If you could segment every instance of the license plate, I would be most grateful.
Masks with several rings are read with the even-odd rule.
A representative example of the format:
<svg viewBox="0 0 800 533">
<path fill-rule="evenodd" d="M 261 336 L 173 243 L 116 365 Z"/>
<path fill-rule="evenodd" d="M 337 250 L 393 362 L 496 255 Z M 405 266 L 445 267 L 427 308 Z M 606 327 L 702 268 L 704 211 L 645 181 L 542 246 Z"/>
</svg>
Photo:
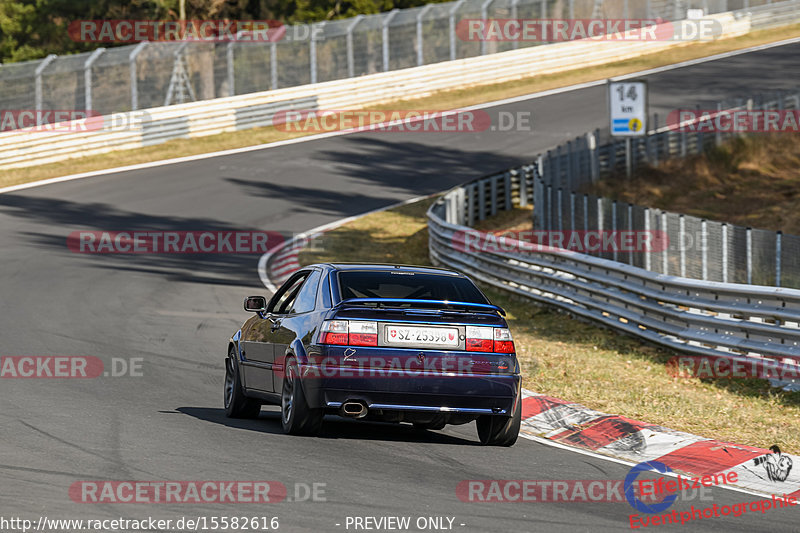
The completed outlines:
<svg viewBox="0 0 800 533">
<path fill-rule="evenodd" d="M 430 345 L 454 347 L 459 345 L 459 333 L 457 328 L 424 327 L 385 325 L 385 339 L 387 344 L 404 345 Z"/>
</svg>

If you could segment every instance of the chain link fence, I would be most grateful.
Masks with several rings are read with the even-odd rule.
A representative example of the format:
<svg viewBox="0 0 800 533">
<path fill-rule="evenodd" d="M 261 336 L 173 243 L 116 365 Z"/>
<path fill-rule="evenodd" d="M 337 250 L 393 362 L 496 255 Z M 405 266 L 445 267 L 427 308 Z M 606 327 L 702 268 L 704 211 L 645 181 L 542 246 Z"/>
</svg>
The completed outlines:
<svg viewBox="0 0 800 533">
<path fill-rule="evenodd" d="M 315 38 L 283 40 L 277 42 L 147 43 L 103 49 L 93 52 L 0 66 L 0 110 L 91 110 L 104 114 L 172 104 L 195 99 L 209 99 L 327 81 L 505 51 L 542 44 L 535 42 L 482 42 L 462 40 L 456 33 L 461 20 L 479 18 L 506 19 L 568 19 L 580 18 L 677 20 L 685 18 L 689 9 L 701 9 L 710 14 L 773 4 L 771 0 L 460 0 L 452 2 L 313 24 Z M 300 30 L 286 32 L 291 35 L 303 35 Z"/>
<path fill-rule="evenodd" d="M 534 228 L 548 231 L 615 231 L 654 232 L 655 238 L 664 237 L 662 246 L 653 246 L 650 251 L 588 250 L 591 255 L 625 263 L 659 273 L 702 280 L 800 288 L 800 237 L 777 232 L 743 227 L 621 202 L 580 192 L 583 187 L 589 186 L 599 179 L 623 176 L 629 160 L 634 168 L 645 163 L 656 165 L 660 159 L 700 153 L 737 135 L 733 132 L 676 131 L 665 126 L 642 138 L 631 139 L 630 144 L 616 139 L 601 145 L 596 141 L 602 136 L 599 130 L 547 152 L 525 171 L 534 177 Z M 717 103 L 719 110 L 800 110 L 800 91 Z"/>
</svg>

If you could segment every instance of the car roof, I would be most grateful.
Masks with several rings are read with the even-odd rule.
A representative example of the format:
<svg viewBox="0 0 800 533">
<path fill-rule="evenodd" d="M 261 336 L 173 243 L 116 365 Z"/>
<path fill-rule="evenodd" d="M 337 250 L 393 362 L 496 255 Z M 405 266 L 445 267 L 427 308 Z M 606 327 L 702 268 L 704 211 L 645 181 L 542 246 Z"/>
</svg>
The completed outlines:
<svg viewBox="0 0 800 533">
<path fill-rule="evenodd" d="M 337 271 L 396 271 L 422 273 L 457 276 L 464 277 L 461 273 L 449 269 L 434 267 L 397 264 L 363 263 L 325 263 L 318 266 L 326 266 Z"/>
</svg>

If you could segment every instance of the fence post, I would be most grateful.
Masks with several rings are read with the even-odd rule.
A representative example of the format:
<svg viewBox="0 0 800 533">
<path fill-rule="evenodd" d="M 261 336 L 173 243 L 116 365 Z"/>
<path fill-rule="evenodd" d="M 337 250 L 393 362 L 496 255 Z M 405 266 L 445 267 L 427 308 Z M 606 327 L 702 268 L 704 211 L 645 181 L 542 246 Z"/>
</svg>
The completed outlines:
<svg viewBox="0 0 800 533">
<path fill-rule="evenodd" d="M 35 75 L 35 100 L 36 120 L 37 125 L 41 125 L 41 113 L 43 105 L 42 74 L 44 70 L 57 56 L 54 54 L 50 54 L 36 67 L 34 75 Z"/>
<path fill-rule="evenodd" d="M 527 169 L 523 166 L 522 171 L 519 175 L 519 207 L 527 207 Z"/>
<path fill-rule="evenodd" d="M 479 180 L 478 183 L 478 198 L 479 208 L 478 219 L 482 221 L 486 218 L 486 207 L 485 188 L 486 180 Z"/>
<path fill-rule="evenodd" d="M 602 235 L 603 229 L 603 198 L 598 196 L 597 201 L 597 223 L 598 235 Z M 597 255 L 601 256 L 602 250 L 602 245 Z"/>
<path fill-rule="evenodd" d="M 707 251 L 708 247 L 707 240 L 707 222 L 704 218 L 701 222 L 701 246 L 702 268 L 702 280 L 707 282 L 708 278 L 708 255 Z"/>
<path fill-rule="evenodd" d="M 511 20 L 518 20 L 518 4 L 520 0 L 512 0 L 510 5 L 511 9 Z M 512 39 L 512 49 L 518 49 L 518 39 Z"/>
<path fill-rule="evenodd" d="M 659 167 L 660 153 L 659 146 L 660 140 L 668 133 L 659 133 L 659 117 L 658 113 L 655 113 L 653 118 L 654 122 L 654 131 L 653 150 L 654 154 L 652 163 L 654 167 Z"/>
<path fill-rule="evenodd" d="M 416 21 L 417 54 L 417 65 L 421 67 L 424 63 L 423 45 L 424 41 L 423 30 L 423 19 L 432 6 L 434 4 L 428 4 L 423 7 L 423 9 L 417 14 Z"/>
<path fill-rule="evenodd" d="M 552 185 L 547 185 L 547 207 L 546 211 L 547 221 L 547 228 L 541 228 L 550 231 L 553 229 L 553 222 L 552 199 Z"/>
<path fill-rule="evenodd" d="M 491 3 L 495 0 L 484 0 L 481 5 L 481 20 L 483 21 L 484 25 L 488 19 L 488 9 Z M 481 39 L 480 46 L 480 55 L 487 55 L 487 39 Z"/>
<path fill-rule="evenodd" d="M 393 18 L 399 13 L 399 9 L 396 8 L 386 14 L 382 20 L 382 48 L 383 70 L 385 72 L 389 71 L 389 25 Z"/>
<path fill-rule="evenodd" d="M 558 206 L 557 210 L 558 218 L 557 217 L 558 225 L 558 230 L 563 232 L 563 204 L 562 189 L 563 188 L 559 187 L 557 193 L 557 198 Z"/>
<path fill-rule="evenodd" d="M 680 277 L 686 277 L 686 258 L 685 235 L 685 219 L 682 213 L 679 217 L 679 232 L 680 264 Z"/>
<path fill-rule="evenodd" d="M 448 19 L 449 23 L 450 56 L 450 60 L 455 60 L 457 57 L 456 42 L 456 30 L 455 15 L 458 10 L 461 7 L 465 0 L 457 0 L 450 10 Z"/>
<path fill-rule="evenodd" d="M 541 19 L 546 19 L 547 17 L 547 0 L 541 0 L 540 5 L 540 11 Z"/>
<path fill-rule="evenodd" d="M 504 175 L 504 191 L 505 205 L 504 210 L 508 211 L 512 209 L 511 188 L 512 175 L 511 172 L 506 172 Z"/>
<path fill-rule="evenodd" d="M 353 34 L 355 28 L 363 19 L 365 15 L 357 15 L 348 26 L 346 29 L 346 45 L 347 61 L 348 77 L 351 78 L 355 77 Z M 418 38 L 421 38 L 421 23 L 418 19 Z M 420 42 L 420 49 L 421 47 L 421 40 Z"/>
<path fill-rule="evenodd" d="M 625 142 L 625 150 L 626 174 L 626 178 L 630 180 L 632 176 L 633 157 L 632 150 L 632 140 L 630 137 L 626 137 Z"/>
<path fill-rule="evenodd" d="M 616 243 L 617 227 L 618 226 L 617 219 L 617 212 L 618 214 L 617 206 L 617 202 L 615 199 L 612 203 L 612 207 L 611 220 L 612 226 L 611 231 L 614 238 Z M 614 261 L 618 261 L 618 252 L 617 247 L 615 244 L 613 247 L 613 255 L 612 257 Z"/>
<path fill-rule="evenodd" d="M 728 281 L 728 254 L 727 231 L 727 224 L 723 222 L 721 227 L 722 235 L 721 249 L 722 259 L 722 281 L 727 284 Z"/>
<path fill-rule="evenodd" d="M 721 128 L 715 128 L 715 144 L 718 148 L 722 143 L 722 135 L 720 129 Z M 717 102 L 716 111 L 717 109 L 717 116 L 718 118 L 721 113 L 722 109 L 722 102 Z"/>
<path fill-rule="evenodd" d="M 227 42 L 226 47 L 226 64 L 228 88 L 228 96 L 235 96 L 235 69 L 234 62 L 235 58 L 234 47 L 237 40 L 234 39 Z"/>
<path fill-rule="evenodd" d="M 129 55 L 129 70 L 131 94 L 131 110 L 138 110 L 138 79 L 136 58 L 143 50 L 147 45 L 149 41 L 143 41 L 136 45 Z"/>
<path fill-rule="evenodd" d="M 273 40 L 270 44 L 270 81 L 271 89 L 274 90 L 278 88 L 278 76 L 277 53 L 277 42 Z"/>
<path fill-rule="evenodd" d="M 650 233 L 650 209 L 645 207 L 644 214 L 645 219 L 644 222 L 644 230 L 648 236 Z M 649 271 L 651 270 L 651 250 L 649 246 L 648 249 L 644 250 L 645 269 Z M 637 238 L 636 243 L 643 241 Z"/>
<path fill-rule="evenodd" d="M 752 230 L 749 226 L 746 229 L 746 254 L 747 284 L 752 284 L 752 271 L 753 267 L 752 256 Z"/>
<path fill-rule="evenodd" d="M 93 64 L 106 49 L 101 47 L 92 52 L 86 60 L 83 67 L 84 71 L 85 95 L 85 110 L 89 111 L 93 109 L 92 94 L 92 74 L 91 69 Z"/>
<path fill-rule="evenodd" d="M 568 4 L 569 16 L 570 20 L 574 20 L 575 16 L 574 15 L 574 1 L 576 0 L 569 0 Z"/>
<path fill-rule="evenodd" d="M 781 287 L 781 264 L 782 242 L 782 231 L 778 231 L 776 234 L 776 268 L 775 287 Z"/>
<path fill-rule="evenodd" d="M 498 190 L 497 192 L 498 184 L 498 177 L 493 175 L 490 179 L 490 196 L 491 194 L 490 203 L 490 212 L 491 216 L 495 216 L 497 213 L 497 202 Z"/>
<path fill-rule="evenodd" d="M 588 233 L 588 194 L 585 193 L 583 197 L 583 213 L 584 231 Z"/>
<path fill-rule="evenodd" d="M 576 231 L 576 221 L 575 210 L 576 212 L 575 203 L 575 193 L 570 191 L 570 231 Z"/>
<path fill-rule="evenodd" d="M 627 212 L 628 214 L 628 231 L 633 235 L 633 204 L 629 203 Z M 629 252 L 629 264 L 634 266 L 634 254 Z"/>
<path fill-rule="evenodd" d="M 595 183 L 599 178 L 599 156 L 597 139 L 599 135 L 599 130 L 595 130 L 594 132 L 587 133 L 587 142 L 590 153 L 589 155 L 590 159 L 590 172 L 592 183 Z"/>
<path fill-rule="evenodd" d="M 315 36 L 316 32 L 312 29 L 309 39 L 309 49 L 310 71 L 310 83 L 317 83 L 318 77 L 318 69 L 316 49 L 316 40 Z M 327 21 L 322 21 L 312 25 L 318 27 L 321 34 Z"/>
<path fill-rule="evenodd" d="M 663 274 L 668 275 L 669 244 L 667 238 L 668 233 L 667 231 L 668 217 L 667 213 L 662 211 L 661 216 L 661 222 L 662 232 L 661 236 L 663 243 L 664 248 L 662 252 L 662 268 Z"/>
<path fill-rule="evenodd" d="M 571 140 L 567 142 L 566 161 L 566 180 L 568 188 L 573 188 L 573 179 L 575 170 L 573 163 L 573 156 L 574 148 L 573 143 Z"/>
<path fill-rule="evenodd" d="M 474 206 L 475 198 L 475 184 L 472 184 L 467 187 L 467 225 L 470 227 L 474 226 L 475 220 Z"/>
</svg>

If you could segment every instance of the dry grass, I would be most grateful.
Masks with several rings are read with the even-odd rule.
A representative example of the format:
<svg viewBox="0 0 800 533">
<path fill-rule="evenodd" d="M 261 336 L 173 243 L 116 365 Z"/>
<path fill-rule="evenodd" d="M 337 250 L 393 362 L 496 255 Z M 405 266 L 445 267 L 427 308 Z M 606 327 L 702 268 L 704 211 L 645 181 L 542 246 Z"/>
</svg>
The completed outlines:
<svg viewBox="0 0 800 533">
<path fill-rule="evenodd" d="M 781 28 L 758 31 L 740 37 L 711 42 L 692 43 L 662 52 L 610 64 L 549 75 L 537 76 L 514 81 L 436 93 L 428 97 L 389 103 L 369 108 L 377 110 L 402 109 L 418 109 L 447 110 L 597 80 L 729 51 L 800 36 L 800 24 Z M 209 152 L 256 145 L 303 136 L 304 133 L 279 131 L 271 127 L 266 127 L 192 139 L 180 139 L 149 147 L 117 152 L 28 168 L 5 170 L 0 175 L 0 187 L 40 180 L 64 175 L 111 168 Z"/>
<path fill-rule="evenodd" d="M 664 366 L 674 354 L 643 344 L 639 341 L 577 320 L 556 311 L 513 298 L 502 292 L 486 289 L 489 297 L 507 310 L 523 369 L 525 386 L 534 391 L 583 404 L 588 407 L 720 440 L 766 448 L 775 443 L 790 453 L 800 453 L 800 394 L 771 389 L 766 382 L 755 380 L 709 380 L 674 378 Z M 428 264 L 425 212 L 432 199 L 364 217 L 324 235 L 318 250 L 303 253 L 300 258 L 302 264 L 324 261 L 365 261 Z M 531 211 L 520 209 L 483 222 L 483 229 L 524 225 Z"/>
<path fill-rule="evenodd" d="M 659 168 L 645 168 L 628 181 L 621 176 L 614 176 L 601 182 L 589 192 L 633 203 L 725 222 L 800 235 L 800 212 L 795 208 L 800 194 L 800 133 L 775 133 L 734 139 L 702 155 L 665 161 Z"/>
</svg>

